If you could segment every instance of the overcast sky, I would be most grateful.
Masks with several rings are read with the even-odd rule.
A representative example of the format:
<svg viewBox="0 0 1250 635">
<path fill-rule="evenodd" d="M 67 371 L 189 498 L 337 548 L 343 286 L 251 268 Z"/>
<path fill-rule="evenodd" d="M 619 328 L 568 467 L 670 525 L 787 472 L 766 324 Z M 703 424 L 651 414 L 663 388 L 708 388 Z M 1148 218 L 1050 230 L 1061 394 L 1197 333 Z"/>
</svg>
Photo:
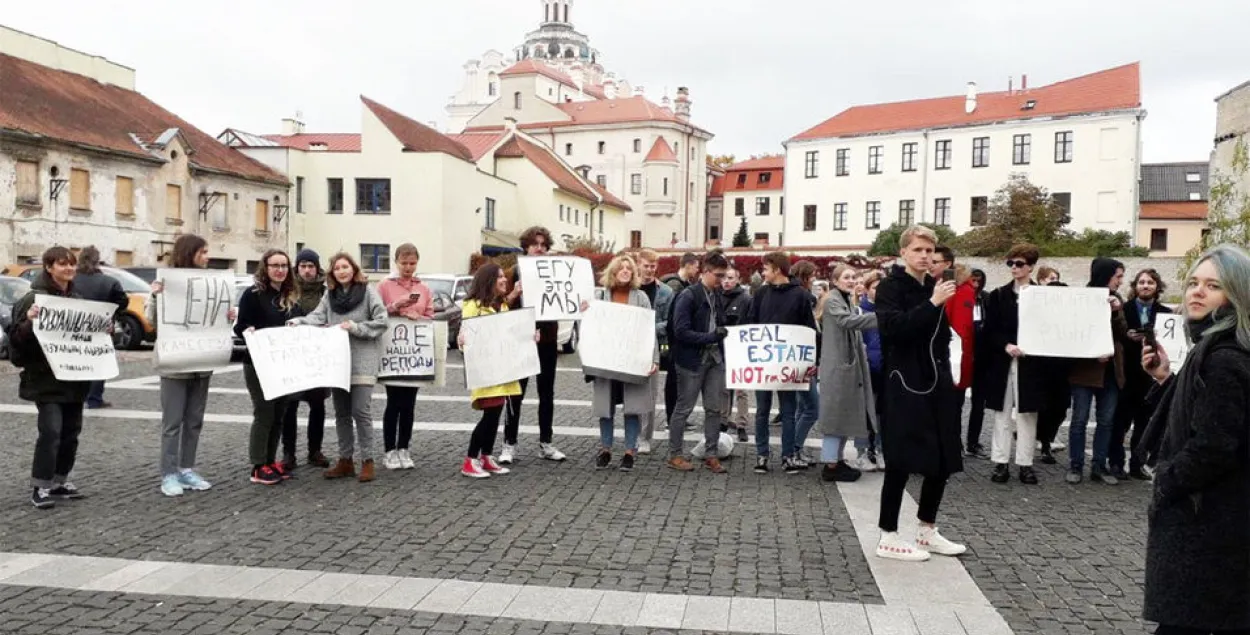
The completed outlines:
<svg viewBox="0 0 1250 635">
<path fill-rule="evenodd" d="M 876 4 L 816 0 L 575 0 L 571 19 L 601 53 L 604 66 L 645 89 L 653 101 L 683 85 L 690 87 L 695 123 L 715 133 L 712 152 L 745 155 L 781 151 L 780 142 L 852 105 L 963 93 L 967 81 L 977 81 L 983 91 L 1006 89 L 1007 77 L 1027 73 L 1034 86 L 1135 61 L 1142 63 L 1146 161 L 1208 160 L 1214 128 L 1214 97 L 1250 78 L 1250 40 L 1237 32 L 1250 22 L 1250 3 L 1245 0 L 1053 0 L 1043 3 L 1008 0 L 898 0 Z M 205 2 L 130 0 L 121 5 L 85 0 L 63 0 L 50 9 L 47 3 L 0 0 L 0 23 L 136 68 L 139 91 L 213 135 L 230 126 L 257 133 L 279 132 L 280 119 L 301 110 L 309 131 L 358 132 L 362 93 L 421 121 L 444 121 L 447 99 L 460 88 L 464 62 L 492 48 L 508 54 L 542 18 L 541 0 L 354 0 L 212 0 Z"/>
</svg>

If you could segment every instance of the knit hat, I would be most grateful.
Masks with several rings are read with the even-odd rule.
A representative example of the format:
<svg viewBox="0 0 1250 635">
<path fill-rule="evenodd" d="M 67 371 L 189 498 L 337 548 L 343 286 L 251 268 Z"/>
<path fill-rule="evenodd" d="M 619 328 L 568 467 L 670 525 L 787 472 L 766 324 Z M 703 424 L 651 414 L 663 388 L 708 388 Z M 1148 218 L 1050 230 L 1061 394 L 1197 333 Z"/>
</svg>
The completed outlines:
<svg viewBox="0 0 1250 635">
<path fill-rule="evenodd" d="M 296 268 L 303 262 L 312 262 L 316 267 L 318 272 L 322 271 L 320 260 L 318 253 L 311 249 L 306 247 L 299 251 L 296 258 Z"/>
</svg>

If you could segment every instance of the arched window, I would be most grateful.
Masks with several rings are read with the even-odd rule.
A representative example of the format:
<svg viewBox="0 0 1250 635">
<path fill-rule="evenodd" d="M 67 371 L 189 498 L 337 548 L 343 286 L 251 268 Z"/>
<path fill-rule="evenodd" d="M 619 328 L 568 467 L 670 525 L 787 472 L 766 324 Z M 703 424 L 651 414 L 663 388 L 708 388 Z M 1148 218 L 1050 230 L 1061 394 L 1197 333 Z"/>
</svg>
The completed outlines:
<svg viewBox="0 0 1250 635">
<path fill-rule="evenodd" d="M 518 91 L 514 93 L 514 109 L 519 111 L 522 107 L 522 93 Z"/>
<path fill-rule="evenodd" d="M 488 96 L 493 97 L 497 96 L 498 90 L 498 76 L 493 72 L 488 75 Z"/>
<path fill-rule="evenodd" d="M 563 22 L 568 23 L 569 21 L 569 6 L 566 1 L 564 4 L 564 17 Z"/>
<path fill-rule="evenodd" d="M 564 58 L 569 59 L 573 59 L 576 54 L 574 48 L 570 46 L 570 47 L 566 48 L 564 52 Z"/>
</svg>

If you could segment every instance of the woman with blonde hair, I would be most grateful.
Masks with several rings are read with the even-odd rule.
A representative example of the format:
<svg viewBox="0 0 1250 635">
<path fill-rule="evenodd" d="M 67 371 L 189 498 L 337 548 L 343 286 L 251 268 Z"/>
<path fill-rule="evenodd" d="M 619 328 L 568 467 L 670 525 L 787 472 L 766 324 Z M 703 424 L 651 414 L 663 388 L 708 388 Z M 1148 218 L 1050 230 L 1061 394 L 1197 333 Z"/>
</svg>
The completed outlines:
<svg viewBox="0 0 1250 635">
<path fill-rule="evenodd" d="M 594 395 L 592 405 L 594 414 L 599 417 L 602 446 L 596 458 L 596 467 L 601 470 L 610 467 L 614 433 L 614 416 L 617 404 L 621 405 L 624 419 L 625 450 L 619 465 L 620 471 L 629 471 L 633 469 L 638 448 L 638 439 L 641 426 L 641 416 L 655 407 L 648 382 L 632 383 L 601 376 L 587 375 L 594 379 Z M 596 289 L 596 300 L 631 306 L 651 310 L 651 305 L 645 293 L 639 289 L 640 281 L 635 262 L 629 255 L 619 255 L 612 260 L 605 269 L 600 280 L 601 289 Z M 659 354 L 657 345 L 652 352 L 652 364 L 649 375 L 654 375 L 658 369 Z M 583 311 L 590 307 L 584 302 Z"/>
<path fill-rule="evenodd" d="M 849 465 L 842 458 L 845 440 L 866 438 L 869 428 L 877 427 L 877 415 L 868 359 L 861 331 L 877 326 L 877 314 L 862 312 L 854 292 L 859 276 L 858 271 L 846 264 L 839 264 L 832 273 L 834 287 L 823 299 L 821 324 L 822 342 L 819 368 L 821 427 L 823 433 L 821 460 L 825 465 L 820 476 L 825 481 L 851 482 L 860 479 L 861 471 Z"/>
<path fill-rule="evenodd" d="M 330 259 L 326 292 L 316 308 L 306 316 L 289 321 L 290 325 L 337 326 L 348 332 L 351 358 L 350 390 L 336 389 L 332 391 L 339 450 L 339 457 L 335 465 L 324 472 L 325 478 L 331 479 L 355 476 L 354 458 L 358 455 L 362 460 L 359 482 L 369 482 L 374 479 L 372 402 L 373 390 L 377 380 L 381 352 L 379 339 L 387 331 L 387 308 L 376 290 L 369 288 L 366 277 L 354 259 L 342 251 Z"/>
<path fill-rule="evenodd" d="M 1153 497 L 1148 510 L 1144 610 L 1145 619 L 1159 624 L 1157 635 L 1238 634 L 1250 633 L 1250 514 L 1250 255 L 1239 247 L 1227 243 L 1204 253 L 1187 277 L 1182 308 L 1188 339 L 1194 344 L 1177 374 L 1171 371 L 1168 356 L 1146 333 L 1140 364 L 1158 385 L 1148 396 L 1158 404 L 1138 451 L 1156 457 Z"/>
</svg>

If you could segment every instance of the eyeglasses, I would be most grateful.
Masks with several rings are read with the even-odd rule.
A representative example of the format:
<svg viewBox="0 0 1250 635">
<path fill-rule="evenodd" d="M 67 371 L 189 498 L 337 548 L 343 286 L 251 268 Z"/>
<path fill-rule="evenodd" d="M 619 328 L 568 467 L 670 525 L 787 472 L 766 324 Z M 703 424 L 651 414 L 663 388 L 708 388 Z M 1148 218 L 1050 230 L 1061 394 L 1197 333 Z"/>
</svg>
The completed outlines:
<svg viewBox="0 0 1250 635">
<path fill-rule="evenodd" d="M 268 264 L 266 265 L 269 269 L 286 270 L 290 268 L 289 264 L 281 263 L 283 264 Z"/>
<path fill-rule="evenodd" d="M 1029 265 L 1025 260 L 1007 260 L 1006 265 L 1010 268 L 1023 268 Z"/>
</svg>

